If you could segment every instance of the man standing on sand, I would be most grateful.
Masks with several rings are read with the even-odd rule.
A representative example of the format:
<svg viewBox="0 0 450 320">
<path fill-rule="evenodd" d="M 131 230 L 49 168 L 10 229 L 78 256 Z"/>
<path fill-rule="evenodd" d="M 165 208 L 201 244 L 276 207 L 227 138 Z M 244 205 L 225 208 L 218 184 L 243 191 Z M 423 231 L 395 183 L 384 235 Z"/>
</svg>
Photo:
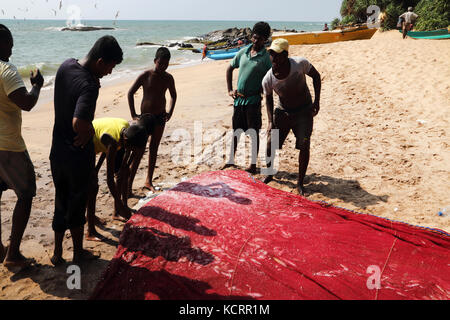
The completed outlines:
<svg viewBox="0 0 450 320">
<path fill-rule="evenodd" d="M 27 151 L 26 146 L 21 134 L 22 110 L 29 111 L 36 105 L 43 82 L 43 78 L 38 69 L 35 75 L 31 74 L 30 79 L 32 90 L 28 92 L 18 71 L 14 65 L 8 62 L 12 54 L 13 38 L 9 29 L 5 26 L 0 24 L 0 199 L 3 191 L 13 189 L 18 199 L 13 213 L 10 243 L 8 251 L 1 242 L 1 224 L 0 228 L 0 263 L 4 261 L 6 267 L 26 267 L 32 263 L 34 259 L 26 259 L 20 252 L 19 247 L 30 215 L 33 198 L 36 192 L 36 187 L 34 167 Z"/>
<path fill-rule="evenodd" d="M 318 114 L 320 107 L 321 78 L 319 73 L 311 63 L 304 58 L 297 57 L 291 58 L 288 57 L 288 51 L 289 45 L 287 40 L 280 38 L 273 41 L 269 49 L 268 49 L 272 63 L 272 69 L 268 71 L 263 80 L 263 87 L 267 106 L 268 123 L 267 160 L 267 166 L 271 167 L 274 159 L 271 148 L 272 144 L 272 135 L 269 133 L 274 129 L 279 129 L 279 148 L 281 148 L 291 128 L 296 138 L 296 147 L 299 151 L 299 172 L 297 189 L 300 195 L 305 195 L 305 190 L 303 184 L 310 157 L 310 139 L 313 128 L 313 117 Z M 307 85 L 305 74 L 313 78 L 314 94 L 315 98 L 313 103 L 309 89 Z M 281 105 L 274 110 L 273 95 L 273 91 L 277 93 Z M 273 179 L 273 175 L 269 174 L 264 180 L 265 184 L 269 182 Z"/>
<path fill-rule="evenodd" d="M 259 22 L 254 25 L 252 32 L 251 45 L 240 50 L 236 55 L 229 66 L 226 73 L 226 78 L 228 90 L 228 94 L 234 99 L 234 108 L 232 122 L 233 132 L 234 130 L 231 152 L 229 162 L 223 167 L 226 168 L 234 165 L 234 160 L 241 129 L 242 131 L 252 130 L 251 136 L 255 134 L 256 144 L 253 140 L 251 163 L 247 171 L 251 173 L 256 173 L 256 164 L 259 147 L 259 131 L 261 128 L 261 99 L 262 89 L 261 82 L 264 76 L 271 67 L 270 57 L 264 45 L 271 33 L 271 29 L 268 23 L 264 22 Z M 232 81 L 232 75 L 235 68 L 239 68 L 237 90 L 233 90 Z"/>
<path fill-rule="evenodd" d="M 113 36 L 104 36 L 98 39 L 86 57 L 79 61 L 75 59 L 68 59 L 58 69 L 55 80 L 54 99 L 55 120 L 50 158 L 51 168 L 55 190 L 55 209 L 52 227 L 55 233 L 55 243 L 54 254 L 51 261 L 55 266 L 66 262 L 62 257 L 63 250 L 62 245 L 65 231 L 69 229 L 71 233 L 73 242 L 73 262 L 77 263 L 98 258 L 98 256 L 83 248 L 83 233 L 86 220 L 85 215 L 90 179 L 95 169 L 95 154 L 93 141 L 94 129 L 92 123 L 94 117 L 100 85 L 100 78 L 111 73 L 116 64 L 122 63 L 123 51 Z"/>
<path fill-rule="evenodd" d="M 418 17 L 418 15 L 413 12 L 413 7 L 408 7 L 408 11 L 399 16 L 399 18 L 403 19 L 402 27 L 403 29 L 403 39 L 405 39 L 407 35 L 408 31 L 412 30 L 413 26 L 414 25 L 416 20 Z"/>
</svg>

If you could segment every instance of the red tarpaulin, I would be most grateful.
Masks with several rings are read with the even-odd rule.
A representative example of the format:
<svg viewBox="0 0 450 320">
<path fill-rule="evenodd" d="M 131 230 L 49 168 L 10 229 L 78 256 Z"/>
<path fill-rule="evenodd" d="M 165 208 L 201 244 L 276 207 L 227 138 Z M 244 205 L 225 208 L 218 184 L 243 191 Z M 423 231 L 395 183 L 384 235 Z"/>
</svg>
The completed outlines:
<svg viewBox="0 0 450 320">
<path fill-rule="evenodd" d="M 450 236 L 442 231 L 423 228 L 330 206 L 324 203 L 312 202 L 300 196 L 269 187 L 242 171 L 219 171 L 202 174 L 182 183 L 156 197 L 138 211 L 126 224 L 121 234 L 118 250 L 94 291 L 92 299 L 450 299 Z"/>
</svg>

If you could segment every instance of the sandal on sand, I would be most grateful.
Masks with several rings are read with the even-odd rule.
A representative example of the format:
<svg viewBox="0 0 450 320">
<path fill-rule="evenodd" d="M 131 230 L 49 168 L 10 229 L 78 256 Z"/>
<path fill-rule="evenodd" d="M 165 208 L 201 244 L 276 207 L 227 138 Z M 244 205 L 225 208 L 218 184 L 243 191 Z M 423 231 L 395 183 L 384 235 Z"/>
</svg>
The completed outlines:
<svg viewBox="0 0 450 320">
<path fill-rule="evenodd" d="M 66 260 L 61 257 L 57 257 L 53 256 L 50 260 L 51 262 L 55 267 L 66 264 Z"/>
</svg>

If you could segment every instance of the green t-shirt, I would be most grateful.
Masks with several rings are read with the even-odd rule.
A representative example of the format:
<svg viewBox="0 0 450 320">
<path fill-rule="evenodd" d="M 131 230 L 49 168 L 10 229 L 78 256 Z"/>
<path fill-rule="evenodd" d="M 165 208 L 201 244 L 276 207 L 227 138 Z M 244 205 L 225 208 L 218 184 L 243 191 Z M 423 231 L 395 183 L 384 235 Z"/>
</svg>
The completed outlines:
<svg viewBox="0 0 450 320">
<path fill-rule="evenodd" d="M 262 85 L 262 81 L 267 72 L 272 66 L 268 51 L 264 48 L 258 52 L 255 56 L 251 57 L 251 51 L 252 45 L 244 48 L 239 51 L 231 62 L 231 66 L 234 68 L 239 68 L 237 88 L 238 93 L 244 94 L 244 97 L 239 97 L 234 100 L 234 106 L 255 104 L 261 101 Z"/>
</svg>

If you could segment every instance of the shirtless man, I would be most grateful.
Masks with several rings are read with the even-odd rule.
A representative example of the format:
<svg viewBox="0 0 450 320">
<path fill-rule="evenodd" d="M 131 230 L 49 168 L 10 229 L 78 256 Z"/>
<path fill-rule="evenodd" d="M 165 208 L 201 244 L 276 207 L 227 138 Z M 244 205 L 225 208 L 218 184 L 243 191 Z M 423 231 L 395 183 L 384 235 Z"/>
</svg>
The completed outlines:
<svg viewBox="0 0 450 320">
<path fill-rule="evenodd" d="M 305 190 L 303 184 L 310 157 L 310 139 L 313 128 L 313 117 L 318 114 L 320 107 L 320 101 L 321 79 L 320 75 L 313 65 L 307 59 L 298 57 L 288 58 L 288 49 L 289 45 L 287 40 L 280 38 L 274 40 L 268 50 L 270 54 L 270 58 L 272 62 L 272 68 L 268 71 L 263 80 L 262 84 L 266 100 L 267 113 L 268 117 L 268 132 L 270 133 L 272 129 L 279 129 L 279 148 L 281 148 L 291 129 L 296 137 L 296 147 L 299 151 L 299 172 L 297 189 L 300 195 L 305 195 Z M 270 167 L 274 159 L 273 158 L 271 147 L 271 134 L 268 134 L 267 149 L 267 166 Z M 314 94 L 315 99 L 313 103 L 306 81 L 305 74 L 313 78 Z M 280 105 L 274 111 L 273 95 L 274 90 L 279 97 Z M 269 174 L 264 181 L 266 183 L 270 182 L 274 177 Z"/>
<path fill-rule="evenodd" d="M 173 76 L 165 71 L 168 67 L 171 55 L 168 49 L 164 47 L 160 47 L 157 51 L 154 60 L 155 66 L 153 69 L 146 71 L 139 76 L 128 92 L 128 100 L 131 116 L 135 120 L 139 120 L 144 114 L 148 114 L 155 120 L 153 128 L 147 128 L 148 132 L 151 136 L 149 146 L 149 161 L 147 177 L 143 188 L 156 192 L 152 182 L 156 162 L 158 149 L 165 128 L 165 124 L 172 117 L 177 97 L 174 80 Z M 145 150 L 133 157 L 129 181 L 129 193 L 131 196 L 132 183 Z M 141 86 L 143 89 L 143 98 L 141 104 L 141 115 L 136 114 L 134 102 L 134 95 Z M 166 112 L 166 100 L 165 96 L 168 89 L 171 96 L 169 113 Z"/>
</svg>

